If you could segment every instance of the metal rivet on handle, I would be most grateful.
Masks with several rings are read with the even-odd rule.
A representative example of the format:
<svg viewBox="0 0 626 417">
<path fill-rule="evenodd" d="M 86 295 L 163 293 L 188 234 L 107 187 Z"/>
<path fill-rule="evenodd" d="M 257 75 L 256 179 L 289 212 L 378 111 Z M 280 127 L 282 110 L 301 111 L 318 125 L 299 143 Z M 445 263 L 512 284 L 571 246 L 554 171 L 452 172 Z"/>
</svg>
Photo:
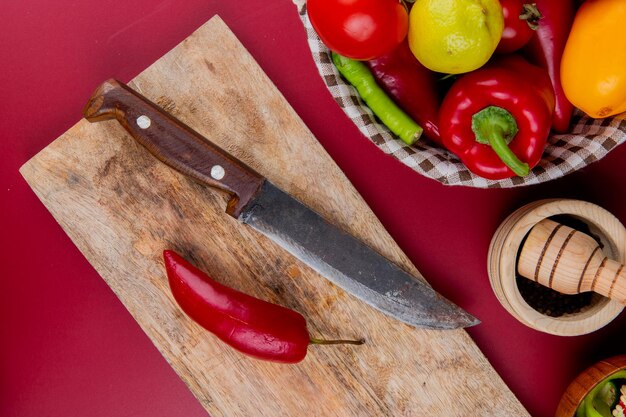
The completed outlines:
<svg viewBox="0 0 626 417">
<path fill-rule="evenodd" d="M 142 129 L 147 129 L 149 126 L 150 128 L 151 120 L 148 116 L 142 115 L 136 119 L 136 121 L 138 126 Z"/>
<path fill-rule="evenodd" d="M 213 179 L 219 180 L 223 179 L 225 175 L 225 171 L 223 167 L 219 165 L 216 165 L 211 168 L 210 174 Z"/>
</svg>

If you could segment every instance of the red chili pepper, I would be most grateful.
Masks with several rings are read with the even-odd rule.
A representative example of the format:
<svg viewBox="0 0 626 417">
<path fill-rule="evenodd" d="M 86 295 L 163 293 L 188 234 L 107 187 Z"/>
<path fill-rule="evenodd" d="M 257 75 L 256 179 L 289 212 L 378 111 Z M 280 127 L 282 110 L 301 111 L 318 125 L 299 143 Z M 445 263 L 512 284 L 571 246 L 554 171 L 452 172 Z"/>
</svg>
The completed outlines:
<svg viewBox="0 0 626 417">
<path fill-rule="evenodd" d="M 309 344 L 336 344 L 341 343 L 360 344 L 364 341 L 338 340 L 323 340 L 310 338 L 305 319 L 301 314 L 287 308 L 261 300 L 225 286 L 213 280 L 173 251 L 167 249 L 163 254 L 170 287 L 174 297 L 179 305 L 186 314 L 203 327 L 211 332 L 227 344 L 241 352 L 256 358 L 283 363 L 297 363 L 304 359 Z"/>
<path fill-rule="evenodd" d="M 496 58 L 490 63 L 480 69 L 462 76 L 454 83 L 443 102 L 440 111 L 440 122 L 442 139 L 445 146 L 459 157 L 472 172 L 487 179 L 501 179 L 510 177 L 527 175 L 530 169 L 538 163 L 545 148 L 550 129 L 554 105 L 554 96 L 550 81 L 545 71 L 527 62 L 519 56 L 509 55 Z"/>
<path fill-rule="evenodd" d="M 561 85 L 560 64 L 568 36 L 573 22 L 575 5 L 573 0 L 533 0 L 542 17 L 537 23 L 537 27 L 534 34 L 524 49 L 529 61 L 547 70 L 552 82 L 555 93 L 556 103 L 553 119 L 552 127 L 556 132 L 564 133 L 568 131 L 573 110 L 573 106 L 566 97 Z"/>
<path fill-rule="evenodd" d="M 438 88 L 436 74 L 425 67 L 417 60 L 409 48 L 407 39 L 390 53 L 366 62 L 378 84 L 387 92 L 400 107 L 424 129 L 424 135 L 437 144 L 441 144 L 438 122 L 438 111 L 441 100 Z"/>
</svg>

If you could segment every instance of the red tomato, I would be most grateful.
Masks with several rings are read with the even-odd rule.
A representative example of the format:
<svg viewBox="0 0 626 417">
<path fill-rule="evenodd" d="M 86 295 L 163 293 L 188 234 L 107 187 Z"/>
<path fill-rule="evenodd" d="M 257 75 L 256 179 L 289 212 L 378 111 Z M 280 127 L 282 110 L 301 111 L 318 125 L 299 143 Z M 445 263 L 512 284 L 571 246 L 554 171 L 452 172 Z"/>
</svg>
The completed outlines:
<svg viewBox="0 0 626 417">
<path fill-rule="evenodd" d="M 352 59 L 365 60 L 376 58 L 391 51 L 403 41 L 408 31 L 408 13 L 403 3 L 399 0 L 307 0 L 307 10 L 311 23 L 322 41 L 328 48 L 339 54 Z"/>
<path fill-rule="evenodd" d="M 524 46 L 530 39 L 534 32 L 530 25 L 535 23 L 539 16 L 529 12 L 528 19 L 519 17 L 525 11 L 523 6 L 529 2 L 522 0 L 500 0 L 503 11 L 505 26 L 501 39 L 496 49 L 497 53 L 509 53 L 517 50 Z"/>
</svg>

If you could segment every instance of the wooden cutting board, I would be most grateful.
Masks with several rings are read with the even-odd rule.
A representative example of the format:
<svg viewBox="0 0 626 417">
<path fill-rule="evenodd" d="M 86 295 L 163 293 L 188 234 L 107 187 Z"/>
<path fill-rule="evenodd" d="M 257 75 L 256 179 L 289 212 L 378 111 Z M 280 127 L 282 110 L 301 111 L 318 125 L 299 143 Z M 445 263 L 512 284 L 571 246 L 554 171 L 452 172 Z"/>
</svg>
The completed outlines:
<svg viewBox="0 0 626 417">
<path fill-rule="evenodd" d="M 91 124 L 82 120 L 20 168 L 22 174 L 44 204 L 146 332 L 148 336 L 212 416 L 370 416 L 484 415 L 512 417 L 528 415 L 464 330 L 442 331 L 415 329 L 386 317 L 327 281 L 260 234 L 224 214 L 227 197 L 195 183 L 164 166 L 133 141 L 116 121 Z M 415 275 L 420 275 L 283 97 L 220 18 L 216 16 L 128 84 L 298 198 Z M 312 336 L 366 338 L 364 346 L 313 346 L 302 364 L 284 365 L 258 361 L 236 352 L 191 321 L 174 303 L 163 268 L 162 250 L 172 247 L 215 279 L 250 294 L 298 310 L 307 318 Z"/>
</svg>

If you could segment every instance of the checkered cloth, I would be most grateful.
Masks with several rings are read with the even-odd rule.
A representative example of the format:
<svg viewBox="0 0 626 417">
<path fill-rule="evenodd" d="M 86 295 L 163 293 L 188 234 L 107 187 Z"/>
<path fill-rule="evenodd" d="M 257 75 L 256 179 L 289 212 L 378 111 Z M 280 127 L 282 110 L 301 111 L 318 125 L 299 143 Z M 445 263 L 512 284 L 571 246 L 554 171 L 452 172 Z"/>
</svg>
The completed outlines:
<svg viewBox="0 0 626 417">
<path fill-rule="evenodd" d="M 308 43 L 315 63 L 321 76 L 335 100 L 360 131 L 383 151 L 422 175 L 448 185 L 459 185 L 483 188 L 506 188 L 541 183 L 561 177 L 584 167 L 603 158 L 611 150 L 626 140 L 626 114 L 604 119 L 593 119 L 576 110 L 572 119 L 572 132 L 567 134 L 555 134 L 550 137 L 543 158 L 528 176 L 495 181 L 479 177 L 470 172 L 455 155 L 448 151 L 421 140 L 412 146 L 407 145 L 396 137 L 376 119 L 370 109 L 362 102 L 355 89 L 342 79 L 332 63 L 329 50 L 321 41 L 312 27 L 307 14 L 305 0 L 292 0 L 297 7 L 299 15 L 306 31 Z"/>
</svg>

